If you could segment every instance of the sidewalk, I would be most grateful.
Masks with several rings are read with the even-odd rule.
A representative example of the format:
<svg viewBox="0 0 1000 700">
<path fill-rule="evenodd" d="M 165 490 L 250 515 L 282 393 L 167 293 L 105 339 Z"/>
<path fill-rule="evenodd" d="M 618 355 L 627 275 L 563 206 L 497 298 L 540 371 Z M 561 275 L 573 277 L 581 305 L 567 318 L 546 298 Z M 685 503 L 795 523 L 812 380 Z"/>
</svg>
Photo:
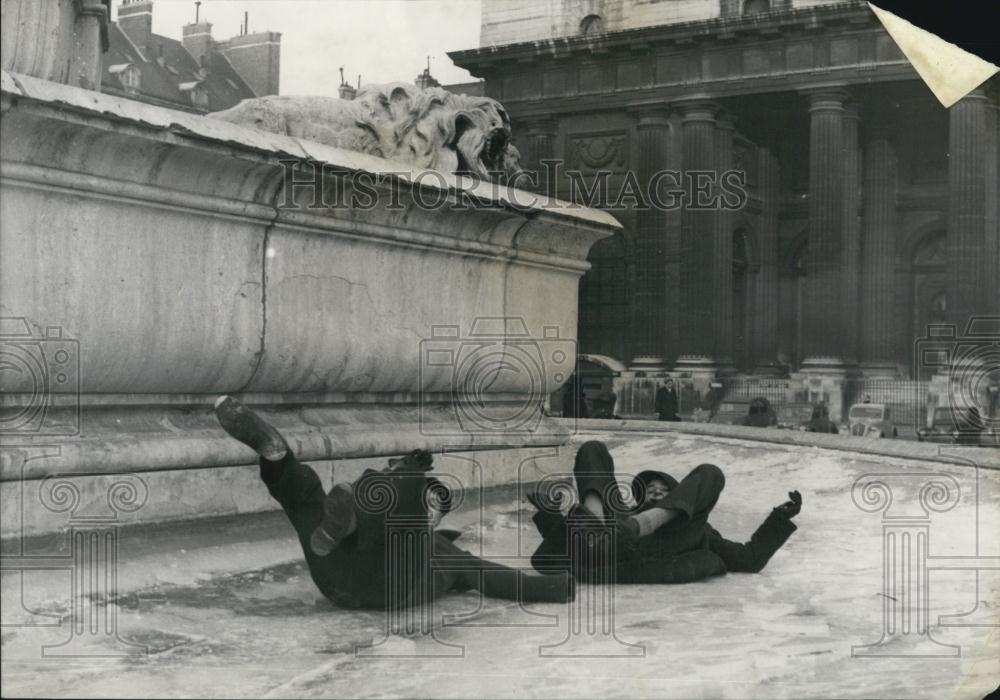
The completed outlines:
<svg viewBox="0 0 1000 700">
<path fill-rule="evenodd" d="M 113 606 L 84 612 L 117 612 L 118 637 L 147 651 L 120 658 L 43 658 L 41 646 L 67 641 L 70 606 L 55 575 L 3 573 L 3 696 L 232 697 L 760 697 L 873 697 L 980 698 L 995 686 L 1000 669 L 1000 646 L 993 628 L 936 626 L 938 615 L 964 613 L 980 602 L 980 613 L 997 620 L 1000 586 L 996 571 L 981 571 L 978 597 L 974 571 L 932 571 L 929 613 L 934 640 L 961 647 L 960 658 L 852 658 L 851 646 L 877 642 L 882 632 L 883 580 L 881 515 L 861 511 L 850 497 L 855 478 L 869 473 L 905 475 L 893 494 L 898 505 L 916 503 L 922 483 L 933 473 L 952 477 L 961 489 L 957 507 L 931 517 L 929 554 L 968 557 L 976 552 L 976 470 L 965 467 L 733 439 L 595 432 L 579 437 L 606 439 L 621 472 L 664 467 L 678 477 L 700 462 L 720 463 L 727 475 L 727 485 L 711 522 L 731 539 L 745 539 L 789 488 L 801 489 L 805 501 L 797 532 L 760 575 L 733 574 L 698 584 L 580 589 L 576 606 L 540 605 L 523 608 L 470 593 L 451 595 L 433 610 L 434 633 L 387 637 L 383 613 L 338 610 L 315 592 L 289 527 L 277 513 L 122 530 L 119 598 Z M 459 544 L 510 564 L 533 550 L 538 538 L 530 521 L 531 509 L 510 486 L 485 491 L 482 507 L 474 496 L 443 524 L 463 530 Z M 1000 472 L 978 471 L 978 528 L 983 534 L 1000 530 Z M 602 616 L 615 634 L 568 634 L 572 611 L 614 600 L 613 615 Z M 14 611 L 25 609 L 63 616 L 59 627 L 12 626 Z M 87 653 L 112 651 L 112 638 L 88 641 Z M 984 535 L 980 555 L 997 557 L 997 543 Z M 588 653 L 581 659 L 550 655 Z"/>
</svg>

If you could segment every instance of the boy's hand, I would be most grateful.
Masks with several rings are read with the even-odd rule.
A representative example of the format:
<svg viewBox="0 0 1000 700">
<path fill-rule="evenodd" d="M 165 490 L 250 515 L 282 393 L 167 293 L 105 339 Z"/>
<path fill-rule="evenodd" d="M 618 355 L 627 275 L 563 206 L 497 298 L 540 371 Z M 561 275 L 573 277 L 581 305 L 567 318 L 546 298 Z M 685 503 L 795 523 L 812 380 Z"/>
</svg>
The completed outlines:
<svg viewBox="0 0 1000 700">
<path fill-rule="evenodd" d="M 784 515 L 790 519 L 799 514 L 803 502 L 802 497 L 799 491 L 796 490 L 788 493 L 790 500 L 774 508 L 774 510 Z"/>
</svg>

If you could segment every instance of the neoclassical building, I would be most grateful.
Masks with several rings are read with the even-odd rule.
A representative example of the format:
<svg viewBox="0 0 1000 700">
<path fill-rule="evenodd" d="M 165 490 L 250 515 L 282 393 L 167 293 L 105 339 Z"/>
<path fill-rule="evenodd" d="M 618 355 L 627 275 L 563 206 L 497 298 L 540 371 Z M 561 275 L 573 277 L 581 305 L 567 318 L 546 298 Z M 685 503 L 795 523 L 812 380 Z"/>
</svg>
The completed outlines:
<svg viewBox="0 0 1000 700">
<path fill-rule="evenodd" d="M 628 368 L 693 376 L 766 375 L 922 378 L 913 361 L 915 344 L 930 323 L 951 322 L 964 328 L 969 317 L 1000 312 L 1000 224 L 998 220 L 998 82 L 995 78 L 947 110 L 937 101 L 864 2 L 807 0 L 511 0 L 484 4 L 480 47 L 449 54 L 455 63 L 485 81 L 485 93 L 503 102 L 515 125 L 515 141 L 530 167 L 552 158 L 564 164 L 564 174 L 541 186 L 563 199 L 574 196 L 565 170 L 575 170 L 590 184 L 604 171 L 611 191 L 623 184 L 630 170 L 644 183 L 660 170 L 744 171 L 749 198 L 740 210 L 667 210 L 624 205 L 613 211 L 625 226 L 624 234 L 595 245 L 580 290 L 580 351 L 610 357 Z"/>
</svg>

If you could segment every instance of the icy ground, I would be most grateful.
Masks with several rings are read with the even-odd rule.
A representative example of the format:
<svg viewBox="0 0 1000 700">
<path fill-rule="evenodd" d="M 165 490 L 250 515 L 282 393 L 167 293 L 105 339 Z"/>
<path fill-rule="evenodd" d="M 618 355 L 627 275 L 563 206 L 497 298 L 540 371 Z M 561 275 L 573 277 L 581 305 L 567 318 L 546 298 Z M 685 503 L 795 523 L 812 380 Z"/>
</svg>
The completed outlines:
<svg viewBox="0 0 1000 700">
<path fill-rule="evenodd" d="M 433 633 L 408 636 L 387 635 L 384 614 L 339 610 L 319 596 L 298 559 L 290 528 L 275 514 L 122 534 L 121 581 L 145 581 L 110 606 L 87 609 L 84 614 L 117 612 L 118 638 L 145 651 L 120 657 L 93 656 L 125 648 L 110 637 L 84 637 L 76 656 L 52 657 L 70 634 L 70 602 L 53 594 L 52 575 L 3 573 L 2 696 L 229 697 L 402 697 L 909 698 L 980 698 L 996 687 L 1000 674 L 1000 628 L 967 625 L 999 623 L 1000 571 L 982 571 L 970 570 L 930 572 L 930 631 L 937 647 L 914 628 L 894 658 L 852 657 L 852 646 L 877 643 L 883 631 L 882 513 L 864 513 L 852 499 L 851 484 L 864 474 L 891 474 L 894 513 L 920 514 L 918 491 L 932 473 L 953 477 L 961 492 L 956 506 L 929 519 L 929 556 L 973 557 L 978 547 L 980 556 L 1000 556 L 1000 472 L 807 448 L 685 436 L 602 435 L 622 472 L 661 467 L 680 477 L 699 462 L 715 462 L 724 468 L 728 482 L 711 522 L 730 539 L 745 539 L 791 487 L 801 490 L 805 501 L 795 534 L 762 574 L 731 574 L 707 582 L 675 586 L 621 586 L 614 591 L 580 588 L 576 606 L 534 605 L 524 608 L 469 593 L 450 596 L 433 610 Z M 497 559 L 529 554 L 537 541 L 528 506 L 513 487 L 487 492 L 481 505 L 474 496 L 443 524 L 464 530 L 459 543 Z M 580 619 L 585 608 L 602 609 L 610 598 L 615 605 L 593 630 Z M 968 613 L 959 626 L 938 626 L 938 616 Z M 905 655 L 920 650 L 956 652 L 943 658 Z M 45 627 L 23 626 L 60 620 L 62 625 Z M 267 567 L 252 566 L 255 551 Z"/>
</svg>

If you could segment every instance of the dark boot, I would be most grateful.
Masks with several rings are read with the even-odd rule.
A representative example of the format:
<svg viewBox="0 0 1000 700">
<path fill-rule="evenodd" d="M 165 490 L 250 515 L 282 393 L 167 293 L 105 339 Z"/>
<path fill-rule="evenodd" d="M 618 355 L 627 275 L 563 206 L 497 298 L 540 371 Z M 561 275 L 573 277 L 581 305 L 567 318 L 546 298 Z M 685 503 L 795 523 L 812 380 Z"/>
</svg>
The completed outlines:
<svg viewBox="0 0 1000 700">
<path fill-rule="evenodd" d="M 319 527 L 313 533 L 310 540 L 310 549 L 319 556 L 327 556 L 338 543 L 342 541 L 356 529 L 357 525 L 354 509 L 354 496 L 351 486 L 346 483 L 339 483 L 334 486 L 326 497 L 324 504 L 324 516 Z"/>
<path fill-rule="evenodd" d="M 565 519 L 561 512 L 562 498 L 560 494 L 551 497 L 546 493 L 536 490 L 526 494 L 527 500 L 536 508 L 537 512 L 533 514 L 532 519 L 543 538 L 551 535 L 556 529 L 565 527 Z"/>
<path fill-rule="evenodd" d="M 263 459 L 273 462 L 280 461 L 288 452 L 287 443 L 276 429 L 237 399 L 230 396 L 222 396 L 215 401 L 214 409 L 219 423 L 228 434 L 257 452 Z"/>
</svg>

